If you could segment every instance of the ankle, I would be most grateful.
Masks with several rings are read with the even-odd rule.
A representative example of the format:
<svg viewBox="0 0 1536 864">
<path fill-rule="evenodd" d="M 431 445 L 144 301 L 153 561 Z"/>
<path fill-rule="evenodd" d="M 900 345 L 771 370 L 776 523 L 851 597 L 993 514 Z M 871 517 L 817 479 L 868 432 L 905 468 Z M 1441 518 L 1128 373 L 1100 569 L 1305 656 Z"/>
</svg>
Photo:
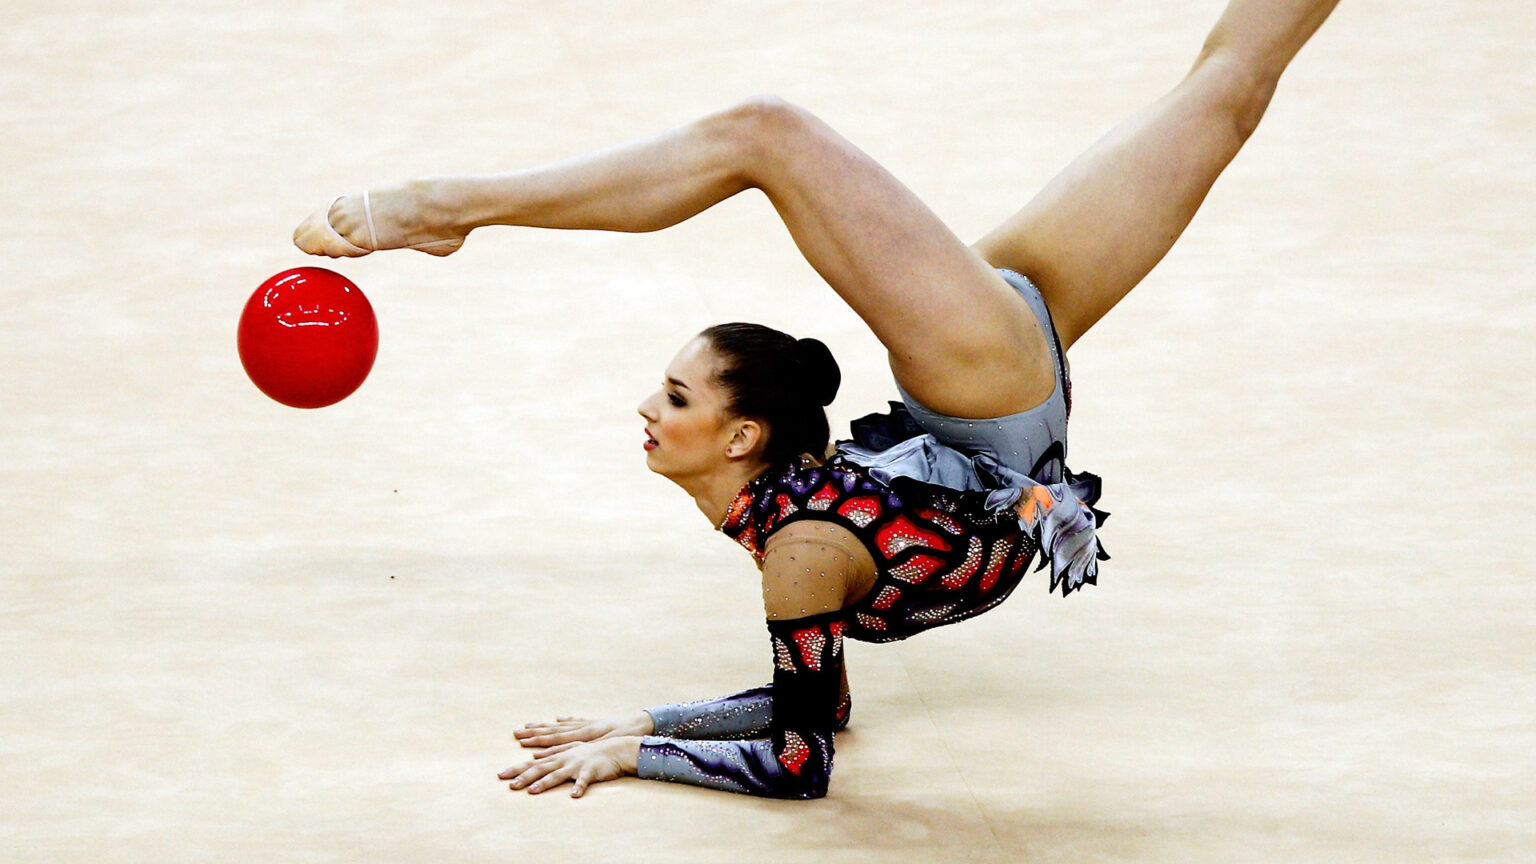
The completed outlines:
<svg viewBox="0 0 1536 864">
<path fill-rule="evenodd" d="M 403 188 L 403 201 L 409 209 L 412 219 L 423 229 L 437 236 L 464 233 L 467 229 L 465 221 L 470 209 L 461 180 L 449 177 L 430 177 L 408 181 Z"/>
</svg>

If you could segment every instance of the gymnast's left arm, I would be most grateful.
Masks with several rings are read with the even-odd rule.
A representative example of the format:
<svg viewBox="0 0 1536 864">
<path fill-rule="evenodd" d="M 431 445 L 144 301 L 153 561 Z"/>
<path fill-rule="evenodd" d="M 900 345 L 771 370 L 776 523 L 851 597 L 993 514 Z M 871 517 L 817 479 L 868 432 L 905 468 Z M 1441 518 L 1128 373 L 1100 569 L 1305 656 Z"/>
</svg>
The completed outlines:
<svg viewBox="0 0 1536 864">
<path fill-rule="evenodd" d="M 769 541 L 763 569 L 764 600 L 774 666 L 772 685 L 763 692 L 771 700 L 765 740 L 707 740 L 631 735 L 563 744 L 541 751 L 534 760 L 507 769 L 498 776 L 511 782 L 511 788 L 539 793 L 569 781 L 574 784 L 573 797 L 580 797 L 589 784 L 637 773 L 641 778 L 681 782 L 722 790 L 780 798 L 818 798 L 826 795 L 832 766 L 834 733 L 840 724 L 839 704 L 844 678 L 842 604 L 856 565 L 847 550 L 798 530 L 791 524 Z"/>
<path fill-rule="evenodd" d="M 787 529 L 769 543 L 763 569 L 764 600 L 774 664 L 771 715 L 766 740 L 699 740 L 652 736 L 642 738 L 638 756 L 638 773 L 641 778 L 681 782 L 722 790 L 780 798 L 819 798 L 826 794 L 830 779 L 843 678 L 843 615 L 841 608 L 854 562 L 843 549 Z"/>
</svg>

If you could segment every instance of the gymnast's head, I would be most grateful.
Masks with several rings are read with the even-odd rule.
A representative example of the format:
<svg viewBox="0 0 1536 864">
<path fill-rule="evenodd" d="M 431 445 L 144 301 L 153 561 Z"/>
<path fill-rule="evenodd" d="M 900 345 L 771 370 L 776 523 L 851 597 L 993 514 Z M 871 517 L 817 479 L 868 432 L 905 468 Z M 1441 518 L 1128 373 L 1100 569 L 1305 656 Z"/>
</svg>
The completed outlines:
<svg viewBox="0 0 1536 864">
<path fill-rule="evenodd" d="M 647 423 L 647 467 L 687 487 L 690 480 L 738 467 L 755 471 L 790 461 L 803 454 L 824 458 L 830 435 L 825 409 L 834 399 L 840 383 L 840 369 L 825 344 L 815 339 L 799 339 L 765 326 L 745 322 L 711 326 L 685 345 L 668 366 L 662 387 L 638 406 Z"/>
</svg>

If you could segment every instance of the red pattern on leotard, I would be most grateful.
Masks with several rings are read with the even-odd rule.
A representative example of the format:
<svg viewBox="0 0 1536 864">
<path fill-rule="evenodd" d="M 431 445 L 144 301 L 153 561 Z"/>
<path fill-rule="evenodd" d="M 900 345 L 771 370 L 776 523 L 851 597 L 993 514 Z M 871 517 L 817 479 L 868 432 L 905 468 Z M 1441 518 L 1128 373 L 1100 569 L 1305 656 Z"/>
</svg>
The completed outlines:
<svg viewBox="0 0 1536 864">
<path fill-rule="evenodd" d="M 1011 513 L 986 509 L 983 496 L 917 484 L 894 491 L 869 477 L 861 467 L 836 457 L 820 467 L 807 460 L 762 475 L 744 487 L 730 505 L 721 529 L 762 561 L 768 538 L 784 525 L 807 518 L 835 523 L 851 531 L 869 551 L 877 567 L 877 583 L 864 599 L 844 609 L 847 637 L 875 643 L 903 639 L 927 629 L 978 615 L 1001 602 L 1017 586 L 1038 548 Z"/>
</svg>

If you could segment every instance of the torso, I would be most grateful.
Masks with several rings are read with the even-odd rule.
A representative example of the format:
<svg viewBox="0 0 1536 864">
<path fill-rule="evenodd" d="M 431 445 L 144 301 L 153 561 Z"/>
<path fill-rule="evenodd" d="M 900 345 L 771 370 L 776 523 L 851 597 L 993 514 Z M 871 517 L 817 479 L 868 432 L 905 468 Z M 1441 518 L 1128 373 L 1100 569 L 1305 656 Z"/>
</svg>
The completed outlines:
<svg viewBox="0 0 1536 864">
<path fill-rule="evenodd" d="M 848 637 L 874 643 L 902 639 L 932 627 L 972 617 L 1002 602 L 1019 582 L 1036 552 L 1035 542 L 1020 530 L 1017 520 L 987 511 L 976 496 L 939 490 L 910 502 L 872 479 L 858 466 L 835 459 L 824 465 L 802 464 L 766 473 L 744 488 L 729 510 L 720 529 L 762 560 L 773 535 L 787 526 L 810 519 L 841 528 L 837 536 L 852 537 L 865 554 L 848 592 L 850 602 L 845 607 Z"/>
</svg>

